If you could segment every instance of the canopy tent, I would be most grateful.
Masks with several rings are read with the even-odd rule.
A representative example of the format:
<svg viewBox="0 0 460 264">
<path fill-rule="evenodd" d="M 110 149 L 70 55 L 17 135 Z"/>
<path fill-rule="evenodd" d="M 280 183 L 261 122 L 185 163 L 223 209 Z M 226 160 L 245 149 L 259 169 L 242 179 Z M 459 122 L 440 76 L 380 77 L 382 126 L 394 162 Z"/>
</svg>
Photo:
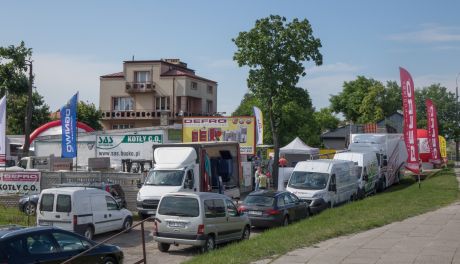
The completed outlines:
<svg viewBox="0 0 460 264">
<path fill-rule="evenodd" d="M 311 147 L 305 144 L 300 138 L 296 137 L 294 140 L 287 145 L 281 148 L 280 149 L 280 154 L 285 156 L 291 166 L 295 166 L 295 164 L 299 161 L 303 161 L 309 159 L 316 158 L 319 154 L 319 150 L 320 149 Z"/>
</svg>

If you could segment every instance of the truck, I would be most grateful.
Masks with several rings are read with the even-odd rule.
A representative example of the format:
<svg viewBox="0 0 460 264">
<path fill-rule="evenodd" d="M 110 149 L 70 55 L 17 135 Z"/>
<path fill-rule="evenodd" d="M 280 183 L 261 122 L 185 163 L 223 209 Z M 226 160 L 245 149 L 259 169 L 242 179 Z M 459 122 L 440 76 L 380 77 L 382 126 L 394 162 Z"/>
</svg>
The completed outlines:
<svg viewBox="0 0 460 264">
<path fill-rule="evenodd" d="M 144 180 L 143 184 L 139 185 L 140 189 L 137 196 L 137 208 L 139 216 L 145 218 L 156 214 L 156 210 L 161 197 L 166 193 L 175 192 L 214 192 L 224 194 L 234 199 L 239 199 L 240 195 L 240 177 L 241 169 L 239 144 L 236 142 L 212 142 L 208 143 L 176 143 L 156 145 L 153 146 L 153 167 L 148 173 Z"/>
<path fill-rule="evenodd" d="M 398 182 L 403 175 L 404 167 L 407 157 L 407 152 L 402 134 L 393 134 L 377 133 L 373 134 L 369 133 L 370 134 L 352 134 L 350 143 L 347 150 L 354 152 L 374 152 L 377 158 L 379 170 L 379 177 L 377 183 L 377 191 L 379 192 Z"/>
<path fill-rule="evenodd" d="M 19 161 L 18 166 L 24 169 L 29 170 L 33 169 L 36 170 L 53 171 L 66 170 L 72 170 L 73 160 L 69 158 L 64 158 L 56 157 L 53 155 L 48 156 L 34 156 L 24 157 Z"/>
<path fill-rule="evenodd" d="M 333 159 L 340 160 L 344 160 L 353 161 L 357 165 L 358 181 L 358 198 L 362 199 L 367 195 L 371 194 L 375 194 L 377 190 L 380 172 L 380 169 L 378 165 L 377 155 L 372 152 L 356 152 L 346 151 L 344 152 L 339 152 L 335 154 Z"/>
<path fill-rule="evenodd" d="M 307 202 L 309 206 L 310 213 L 317 213 L 329 207 L 349 201 L 356 200 L 358 190 L 357 171 L 354 162 L 344 160 L 322 159 L 320 160 L 311 160 L 298 162 L 295 167 L 290 177 L 286 190 L 296 195 L 301 199 Z"/>
</svg>

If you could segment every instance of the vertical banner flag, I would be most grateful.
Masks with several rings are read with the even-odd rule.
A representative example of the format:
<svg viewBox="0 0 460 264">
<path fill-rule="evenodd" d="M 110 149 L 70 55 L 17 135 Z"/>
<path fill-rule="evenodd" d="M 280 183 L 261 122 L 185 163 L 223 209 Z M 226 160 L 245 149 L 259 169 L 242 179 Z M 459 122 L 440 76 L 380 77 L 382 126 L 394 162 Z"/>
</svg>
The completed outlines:
<svg viewBox="0 0 460 264">
<path fill-rule="evenodd" d="M 0 101 L 0 166 L 6 166 L 6 154 L 7 156 L 6 145 L 6 96 L 4 96 Z"/>
<path fill-rule="evenodd" d="M 414 85 L 412 78 L 408 71 L 400 67 L 400 75 L 402 92 L 402 96 L 404 119 L 404 139 L 408 155 L 407 163 L 406 168 L 414 173 L 419 174 L 420 170 L 419 157 L 417 141 L 416 111 Z"/>
<path fill-rule="evenodd" d="M 437 116 L 436 108 L 431 99 L 426 99 L 425 104 L 426 104 L 427 118 L 428 140 L 431 156 L 430 162 L 434 164 L 441 164 L 441 160 L 440 153 L 438 133 Z"/>
<path fill-rule="evenodd" d="M 67 104 L 62 107 L 60 111 L 62 131 L 62 139 L 61 158 L 73 158 L 77 156 L 77 122 L 76 117 L 77 113 L 78 91 L 70 100 Z"/>
<path fill-rule="evenodd" d="M 258 107 L 254 106 L 253 109 L 256 120 L 256 126 L 257 136 L 257 140 L 256 145 L 262 145 L 263 143 L 263 116 L 261 111 Z"/>
</svg>

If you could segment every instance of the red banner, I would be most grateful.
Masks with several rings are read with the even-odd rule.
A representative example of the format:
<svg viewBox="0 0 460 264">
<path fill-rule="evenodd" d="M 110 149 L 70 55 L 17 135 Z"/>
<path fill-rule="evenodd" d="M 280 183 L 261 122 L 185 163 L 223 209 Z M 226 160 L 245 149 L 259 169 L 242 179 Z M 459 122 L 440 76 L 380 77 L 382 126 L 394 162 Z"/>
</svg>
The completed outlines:
<svg viewBox="0 0 460 264">
<path fill-rule="evenodd" d="M 425 104 L 426 104 L 427 118 L 428 140 L 431 156 L 430 162 L 434 164 L 441 164 L 440 152 L 439 143 L 438 133 L 437 116 L 436 108 L 432 101 L 430 99 L 426 99 Z"/>
<path fill-rule="evenodd" d="M 404 118 L 404 139 L 408 155 L 406 168 L 414 173 L 419 174 L 420 172 L 420 167 L 417 140 L 416 112 L 415 96 L 414 89 L 414 84 L 411 75 L 404 69 L 400 67 L 400 74 L 402 93 L 403 110 Z"/>
</svg>

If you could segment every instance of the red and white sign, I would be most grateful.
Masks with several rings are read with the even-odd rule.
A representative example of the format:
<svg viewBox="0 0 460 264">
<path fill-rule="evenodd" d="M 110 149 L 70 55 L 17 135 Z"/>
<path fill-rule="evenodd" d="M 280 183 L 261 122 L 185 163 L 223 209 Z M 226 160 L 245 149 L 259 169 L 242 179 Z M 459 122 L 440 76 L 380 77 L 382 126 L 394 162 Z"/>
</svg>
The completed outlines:
<svg viewBox="0 0 460 264">
<path fill-rule="evenodd" d="M 440 152 L 439 143 L 438 133 L 437 116 L 436 108 L 432 101 L 430 99 L 426 99 L 425 104 L 426 104 L 427 118 L 428 140 L 431 157 L 430 161 L 434 164 L 441 164 Z"/>
<path fill-rule="evenodd" d="M 4 172 L 0 172 L 0 194 L 29 194 L 40 193 L 40 185 L 41 173 L 38 171 L 31 172 L 27 171 L 10 172 L 6 171 Z"/>
<path fill-rule="evenodd" d="M 419 174 L 420 172 L 420 167 L 417 140 L 416 112 L 415 96 L 414 89 L 414 84 L 411 76 L 408 71 L 400 67 L 400 74 L 402 93 L 403 110 L 404 120 L 404 139 L 408 155 L 407 163 L 406 168 L 414 173 Z"/>
</svg>

